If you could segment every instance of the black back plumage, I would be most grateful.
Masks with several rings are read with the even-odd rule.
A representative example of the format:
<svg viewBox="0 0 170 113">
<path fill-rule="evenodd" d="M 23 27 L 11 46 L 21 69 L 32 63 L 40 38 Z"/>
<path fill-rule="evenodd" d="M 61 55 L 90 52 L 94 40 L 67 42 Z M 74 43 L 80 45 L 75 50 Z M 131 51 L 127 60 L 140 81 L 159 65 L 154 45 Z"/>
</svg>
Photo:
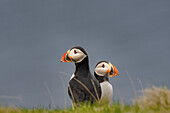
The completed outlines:
<svg viewBox="0 0 170 113">
<path fill-rule="evenodd" d="M 89 66 L 88 56 L 79 63 L 75 63 L 76 71 L 75 69 L 74 75 L 75 75 L 69 82 L 69 87 L 68 91 L 69 95 L 72 100 L 73 101 L 77 103 L 80 103 L 86 101 L 91 101 L 91 103 L 95 102 L 98 97 L 100 100 L 101 94 L 101 88 L 99 83 L 97 79 L 92 75 L 90 71 Z M 81 85 L 84 84 L 94 96 L 94 97 L 90 94 L 84 86 Z M 83 84 L 81 84 L 77 81 L 79 81 Z M 93 83 L 91 81 L 92 79 Z M 95 90 L 96 87 L 96 92 Z M 94 86 L 93 84 L 94 82 Z"/>
</svg>

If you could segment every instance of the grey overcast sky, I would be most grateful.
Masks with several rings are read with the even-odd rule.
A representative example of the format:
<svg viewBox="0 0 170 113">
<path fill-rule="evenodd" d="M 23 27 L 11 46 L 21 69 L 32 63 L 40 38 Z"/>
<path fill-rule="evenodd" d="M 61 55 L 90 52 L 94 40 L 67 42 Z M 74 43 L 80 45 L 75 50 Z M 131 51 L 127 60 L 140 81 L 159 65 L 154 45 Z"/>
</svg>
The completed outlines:
<svg viewBox="0 0 170 113">
<path fill-rule="evenodd" d="M 14 104 L 14 105 L 32 108 L 38 105 L 47 106 L 51 103 L 51 99 L 45 84 L 45 82 L 48 86 L 54 99 L 55 106 L 61 107 L 65 106 L 65 98 L 68 106 L 72 105 L 67 93 L 67 86 L 70 77 L 74 70 L 74 63 L 61 63 L 60 60 L 61 56 L 70 48 L 78 45 L 84 47 L 88 54 L 90 59 L 90 66 L 92 74 L 96 63 L 103 60 L 109 61 L 118 68 L 120 75 L 109 79 L 114 88 L 114 99 L 117 100 L 123 99 L 130 104 L 134 96 L 132 87 L 128 78 L 127 72 L 129 73 L 134 83 L 139 95 L 140 95 L 141 86 L 138 79 L 140 79 L 144 88 L 149 88 L 153 85 L 160 86 L 165 85 L 170 88 L 170 76 L 169 72 L 170 68 L 170 0 L 83 0 L 85 1 L 77 0 L 0 0 L 0 103 L 4 105 Z M 5 97 L 3 96 L 21 96 L 23 100 L 22 104 L 18 99 Z M 62 74 L 64 73 L 69 75 Z"/>
</svg>

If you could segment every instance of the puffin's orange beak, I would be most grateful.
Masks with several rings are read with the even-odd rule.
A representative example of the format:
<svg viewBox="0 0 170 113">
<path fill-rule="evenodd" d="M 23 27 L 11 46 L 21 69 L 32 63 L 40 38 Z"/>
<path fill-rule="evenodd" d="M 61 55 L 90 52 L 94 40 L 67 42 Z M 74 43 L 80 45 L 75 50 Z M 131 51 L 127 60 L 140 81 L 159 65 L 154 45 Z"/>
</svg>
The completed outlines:
<svg viewBox="0 0 170 113">
<path fill-rule="evenodd" d="M 109 64 L 110 68 L 111 69 L 106 72 L 110 74 L 108 76 L 112 77 L 115 76 L 119 75 L 118 69 L 113 65 L 110 63 Z"/>
<path fill-rule="evenodd" d="M 65 53 L 64 53 L 61 59 L 61 62 L 72 62 L 72 60 L 70 59 L 72 59 L 70 55 L 69 57 L 70 50 L 69 50 Z"/>
</svg>

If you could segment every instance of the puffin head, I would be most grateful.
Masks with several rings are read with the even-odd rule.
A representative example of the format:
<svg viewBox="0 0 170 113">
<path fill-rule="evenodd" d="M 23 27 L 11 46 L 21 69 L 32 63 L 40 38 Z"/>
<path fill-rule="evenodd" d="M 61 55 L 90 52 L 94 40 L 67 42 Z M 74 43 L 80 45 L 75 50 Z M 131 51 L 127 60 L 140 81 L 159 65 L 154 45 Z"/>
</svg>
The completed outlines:
<svg viewBox="0 0 170 113">
<path fill-rule="evenodd" d="M 119 73 L 116 67 L 109 62 L 107 61 L 101 61 L 98 63 L 97 64 L 95 68 L 95 73 L 100 76 L 107 76 L 111 77 L 119 75 Z"/>
<path fill-rule="evenodd" d="M 63 54 L 62 59 L 61 57 L 61 62 L 73 62 L 78 63 L 82 61 L 83 59 L 87 57 L 87 54 L 83 48 L 79 46 L 74 46 L 76 47 L 73 47 Z"/>
</svg>

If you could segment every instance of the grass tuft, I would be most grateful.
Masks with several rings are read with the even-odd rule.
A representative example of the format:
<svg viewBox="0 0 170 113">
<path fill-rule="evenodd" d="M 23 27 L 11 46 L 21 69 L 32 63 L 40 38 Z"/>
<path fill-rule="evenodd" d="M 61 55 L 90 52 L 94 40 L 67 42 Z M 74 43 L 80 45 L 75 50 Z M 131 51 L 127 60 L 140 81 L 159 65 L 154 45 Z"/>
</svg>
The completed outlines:
<svg viewBox="0 0 170 113">
<path fill-rule="evenodd" d="M 140 107 L 152 109 L 163 109 L 170 108 L 170 90 L 166 87 L 165 86 L 160 88 L 158 87 L 153 86 L 151 89 L 147 89 L 143 90 L 143 95 L 141 96 L 137 99 L 136 98 L 136 102 L 140 105 Z"/>
</svg>

